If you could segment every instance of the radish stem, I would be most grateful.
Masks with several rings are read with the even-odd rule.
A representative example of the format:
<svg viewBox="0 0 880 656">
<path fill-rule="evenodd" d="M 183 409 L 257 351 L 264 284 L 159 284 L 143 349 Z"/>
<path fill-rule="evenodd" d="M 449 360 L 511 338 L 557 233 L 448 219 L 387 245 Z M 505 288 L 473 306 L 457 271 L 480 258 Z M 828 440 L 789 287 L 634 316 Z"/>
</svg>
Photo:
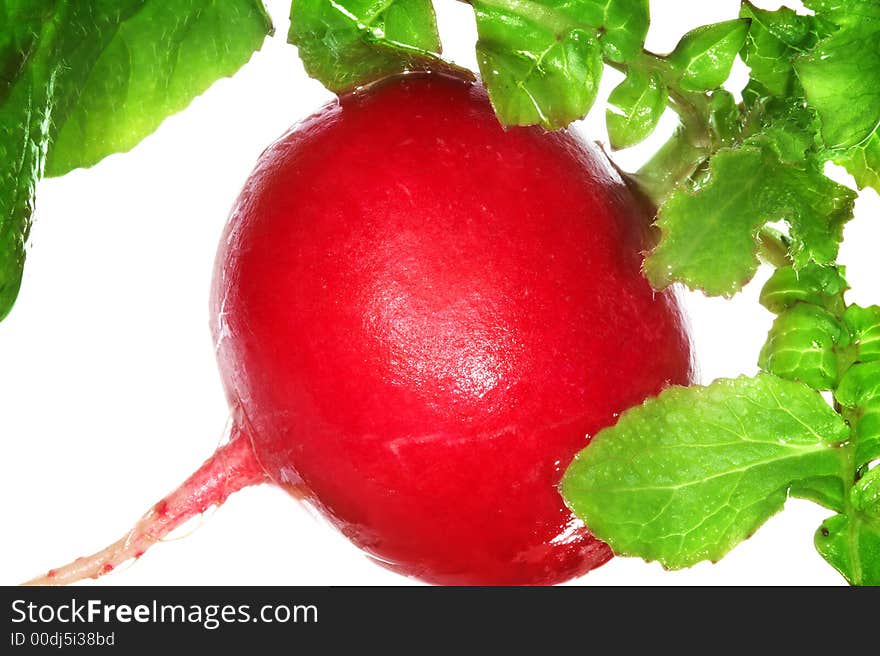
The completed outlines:
<svg viewBox="0 0 880 656">
<path fill-rule="evenodd" d="M 128 533 L 111 545 L 89 556 L 80 558 L 28 581 L 23 585 L 65 585 L 88 578 L 97 578 L 111 571 L 128 560 L 140 557 L 146 550 L 189 519 L 225 502 L 229 495 L 245 487 L 269 481 L 267 475 L 257 461 L 249 439 L 239 428 L 233 428 L 230 440 L 221 446 L 180 486 L 149 509 Z"/>
</svg>

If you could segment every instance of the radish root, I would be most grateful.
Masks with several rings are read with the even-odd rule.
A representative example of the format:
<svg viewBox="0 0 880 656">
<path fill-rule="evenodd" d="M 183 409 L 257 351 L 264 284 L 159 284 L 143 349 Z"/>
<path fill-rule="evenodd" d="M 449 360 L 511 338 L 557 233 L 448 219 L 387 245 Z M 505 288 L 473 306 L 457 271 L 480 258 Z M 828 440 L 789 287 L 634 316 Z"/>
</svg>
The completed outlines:
<svg viewBox="0 0 880 656">
<path fill-rule="evenodd" d="M 89 578 L 97 578 L 112 571 L 128 560 L 139 558 L 149 548 L 187 520 L 225 502 L 229 495 L 245 487 L 269 481 L 268 476 L 256 460 L 250 441 L 239 429 L 234 427 L 229 441 L 221 446 L 180 486 L 152 507 L 124 537 L 90 556 L 82 557 L 24 583 L 30 586 L 65 585 Z"/>
</svg>

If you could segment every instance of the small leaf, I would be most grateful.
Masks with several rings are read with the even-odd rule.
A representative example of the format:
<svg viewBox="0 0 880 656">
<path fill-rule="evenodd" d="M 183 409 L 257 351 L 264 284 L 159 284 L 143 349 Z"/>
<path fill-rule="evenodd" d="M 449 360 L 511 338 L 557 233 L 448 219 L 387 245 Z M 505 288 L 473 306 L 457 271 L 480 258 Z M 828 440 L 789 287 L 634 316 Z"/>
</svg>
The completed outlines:
<svg viewBox="0 0 880 656">
<path fill-rule="evenodd" d="M 446 67 L 437 56 L 441 49 L 433 6 L 430 0 L 293 0 L 291 7 L 288 41 L 296 46 L 307 73 L 333 92 L 345 92 L 405 70 Z"/>
<path fill-rule="evenodd" d="M 880 4 L 874 0 L 848 0 L 848 2 L 823 4 L 817 8 L 817 14 L 840 27 L 821 42 L 806 55 L 796 60 L 795 66 L 809 103 L 818 110 L 822 123 L 822 133 L 828 148 L 849 148 L 863 143 L 874 133 L 880 121 L 880 50 L 876 47 L 880 39 Z"/>
<path fill-rule="evenodd" d="M 838 378 L 838 365 L 836 347 L 846 336 L 835 316 L 817 306 L 806 304 L 799 304 L 780 314 L 774 322 L 759 358 L 759 366 L 764 370 L 786 379 L 802 382 L 817 390 L 831 390 L 836 386 Z"/>
<path fill-rule="evenodd" d="M 856 359 L 861 362 L 871 362 L 880 360 L 880 306 L 863 307 L 856 305 L 850 305 L 843 316 L 843 320 L 850 333 L 852 343 L 856 349 Z"/>
<path fill-rule="evenodd" d="M 773 313 L 779 314 L 799 303 L 806 303 L 827 309 L 836 315 L 843 312 L 843 300 L 842 295 L 849 287 L 841 267 L 810 264 L 798 270 L 790 266 L 776 269 L 764 286 L 760 295 L 760 303 Z"/>
<path fill-rule="evenodd" d="M 758 230 L 769 221 L 786 220 L 791 227 L 792 251 L 795 266 L 800 269 L 811 263 L 834 263 L 844 224 L 851 217 L 855 193 L 833 182 L 816 169 L 781 163 L 768 149 L 748 146 L 734 149 L 720 149 L 711 160 L 707 177 L 699 182 L 694 190 L 678 189 L 670 195 L 660 208 L 657 221 L 662 239 L 645 261 L 645 272 L 653 285 L 659 289 L 677 281 L 712 295 L 733 295 L 754 275 L 758 265 L 755 240 Z"/>
<path fill-rule="evenodd" d="M 606 119 L 610 141 L 613 149 L 625 148 L 638 144 L 650 135 L 656 127 L 666 107 L 666 87 L 657 73 L 645 74 L 635 68 L 631 68 L 625 80 L 612 91 L 608 99 L 609 107 L 606 111 Z"/>
<path fill-rule="evenodd" d="M 489 92 L 490 99 L 499 118 L 504 125 L 541 125 L 549 129 L 560 128 L 586 115 L 595 100 L 602 71 L 601 49 L 596 39 L 586 31 L 572 31 L 566 39 L 539 51 L 531 50 L 523 43 L 524 48 L 514 51 L 499 47 L 487 38 L 477 45 L 480 70 Z M 578 81 L 572 83 L 566 81 L 567 71 L 573 71 Z"/>
<path fill-rule="evenodd" d="M 580 0 L 584 16 L 590 15 L 590 23 L 601 28 L 600 41 L 606 56 L 614 62 L 628 62 L 637 56 L 642 50 L 649 25 L 649 0 Z"/>
<path fill-rule="evenodd" d="M 766 147 L 773 151 L 780 162 L 803 166 L 809 162 L 809 155 L 817 150 L 819 123 L 814 111 L 804 106 L 802 100 L 796 99 L 778 100 L 780 99 L 768 99 L 763 105 L 758 132 L 745 140 L 745 144 Z"/>
<path fill-rule="evenodd" d="M 710 160 L 709 177 L 705 184 L 693 191 L 682 189 L 675 190 L 660 207 L 656 223 L 662 238 L 644 262 L 645 272 L 653 287 L 662 288 L 680 280 L 693 289 L 698 288 L 711 295 L 733 295 L 754 275 L 757 265 L 755 236 L 758 230 L 768 219 L 750 208 L 764 181 L 753 173 L 763 164 L 761 153 L 756 149 L 744 150 L 722 149 Z"/>
<path fill-rule="evenodd" d="M 850 367 L 841 380 L 835 392 L 835 401 L 848 410 L 845 414 L 852 427 L 856 442 L 856 462 L 858 467 L 880 457 L 880 361 L 863 364 L 856 364 Z"/>
<path fill-rule="evenodd" d="M 595 30 L 605 55 L 612 61 L 627 62 L 635 58 L 642 50 L 649 25 L 649 0 L 520 0 L 509 2 L 494 0 L 479 0 L 486 11 L 492 10 L 525 21 L 544 24 L 561 36 L 569 29 Z M 516 28 L 515 21 L 511 21 L 511 28 Z"/>
<path fill-rule="evenodd" d="M 475 0 L 473 4 L 477 21 L 478 35 L 477 52 L 480 71 L 499 119 L 506 125 L 526 125 L 539 124 L 549 129 L 562 127 L 586 114 L 594 102 L 602 72 L 602 49 L 594 27 L 531 2 L 503 7 L 481 0 Z M 544 14 L 539 11 L 550 12 L 553 20 L 548 23 Z"/>
<path fill-rule="evenodd" d="M 782 507 L 793 482 L 840 476 L 845 452 L 837 446 L 849 437 L 849 428 L 818 394 L 805 386 L 762 373 L 756 377 L 719 380 L 706 387 L 672 387 L 642 405 L 626 411 L 615 426 L 602 431 L 575 458 L 562 479 L 561 490 L 567 503 L 597 537 L 607 542 L 618 555 L 632 555 L 661 562 L 665 567 L 675 569 L 690 566 L 702 560 L 718 560 Z"/>
<path fill-rule="evenodd" d="M 815 534 L 814 541 L 816 549 L 825 560 L 841 573 L 851 585 L 880 586 L 880 521 L 860 514 L 846 515 L 838 514 L 826 520 Z"/>
<path fill-rule="evenodd" d="M 748 34 L 740 53 L 744 62 L 750 69 L 752 79 L 761 83 L 769 94 L 784 97 L 795 95 L 795 89 L 798 83 L 792 62 L 793 58 L 804 53 L 817 43 L 820 33 L 818 22 L 814 16 L 803 16 L 786 7 L 771 11 L 757 8 L 749 2 L 742 2 L 740 17 L 751 20 Z"/>
<path fill-rule="evenodd" d="M 646 0 L 570 0 L 499 2 L 495 0 L 473 0 L 478 32 L 477 54 L 480 71 L 499 119 L 506 125 L 526 125 L 539 124 L 550 129 L 560 128 L 586 115 L 595 100 L 603 68 L 602 59 L 603 53 L 613 60 L 625 62 L 640 53 L 648 25 L 648 4 Z"/>
<path fill-rule="evenodd" d="M 699 27 L 687 33 L 668 57 L 668 61 L 681 77 L 679 83 L 682 89 L 689 91 L 704 91 L 720 87 L 728 78 L 736 55 L 744 43 L 748 30 L 748 21 L 743 18 Z"/>
</svg>

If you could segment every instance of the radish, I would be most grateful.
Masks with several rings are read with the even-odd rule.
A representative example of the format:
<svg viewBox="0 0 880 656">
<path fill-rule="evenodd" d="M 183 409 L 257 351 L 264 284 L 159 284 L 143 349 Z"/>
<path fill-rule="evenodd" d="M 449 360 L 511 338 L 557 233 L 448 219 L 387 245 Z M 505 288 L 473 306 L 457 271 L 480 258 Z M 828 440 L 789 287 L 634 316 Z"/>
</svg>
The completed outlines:
<svg viewBox="0 0 880 656">
<path fill-rule="evenodd" d="M 279 485 L 314 506 L 373 559 L 403 574 L 442 584 L 552 584 L 576 577 L 607 561 L 612 555 L 566 507 L 557 489 L 563 470 L 593 434 L 614 422 L 619 413 L 672 384 L 687 384 L 692 378 L 691 346 L 681 311 L 672 293 L 653 291 L 640 272 L 650 217 L 598 149 L 569 132 L 548 133 L 538 128 L 501 128 L 482 87 L 459 78 L 423 74 L 395 77 L 331 103 L 287 133 L 263 153 L 233 209 L 219 248 L 211 297 L 211 327 L 233 419 L 231 438 L 176 490 L 159 502 L 118 543 L 30 581 L 36 584 L 61 584 L 101 575 L 144 552 L 174 528 L 246 486 L 264 483 Z"/>
</svg>

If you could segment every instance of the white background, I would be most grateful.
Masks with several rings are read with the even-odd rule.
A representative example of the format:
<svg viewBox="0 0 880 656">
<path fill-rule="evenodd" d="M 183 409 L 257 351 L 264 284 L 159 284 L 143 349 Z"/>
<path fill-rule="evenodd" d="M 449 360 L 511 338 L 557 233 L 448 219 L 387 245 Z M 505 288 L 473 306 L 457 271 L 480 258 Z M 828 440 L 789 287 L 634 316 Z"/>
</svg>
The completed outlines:
<svg viewBox="0 0 880 656">
<path fill-rule="evenodd" d="M 0 523 L 3 533 L 0 584 L 13 584 L 102 547 L 120 537 L 143 511 L 186 478 L 216 447 L 228 418 L 208 329 L 208 291 L 216 244 L 231 204 L 263 147 L 332 96 L 304 74 L 293 47 L 285 44 L 287 4 L 283 1 L 268 3 L 277 33 L 236 77 L 219 82 L 130 153 L 111 156 L 97 166 L 41 183 L 25 278 L 18 305 L 0 327 Z M 222 508 L 187 526 L 135 563 L 101 579 L 100 584 L 415 584 L 372 563 L 335 531 L 279 489 L 264 485 L 235 494 Z M 828 512 L 807 502 L 790 501 L 780 514 L 718 564 L 672 573 L 634 559 L 616 559 L 572 585 L 630 585 L 842 584 L 842 579 L 813 551 L 812 534 Z M 756 303 L 764 272 L 732 302 L 685 293 L 703 381 L 756 371 L 755 359 L 773 317 Z M 880 235 L 877 194 L 864 192 L 841 253 L 855 291 L 850 299 L 869 304 L 880 300 L 873 251 Z M 688 28 L 737 16 L 738 1 L 653 1 L 649 49 L 666 53 Z M 473 68 L 475 31 L 470 7 L 452 0 L 437 0 L 442 34 L 448 57 Z M 603 98 L 620 78 L 607 71 L 597 108 L 578 128 L 592 139 L 605 140 Z M 668 116 L 654 140 L 615 157 L 625 168 L 638 165 L 672 128 Z M 739 62 L 729 87 L 741 88 L 746 68 Z M 779 3 L 759 2 L 760 7 L 775 8 Z"/>
</svg>

